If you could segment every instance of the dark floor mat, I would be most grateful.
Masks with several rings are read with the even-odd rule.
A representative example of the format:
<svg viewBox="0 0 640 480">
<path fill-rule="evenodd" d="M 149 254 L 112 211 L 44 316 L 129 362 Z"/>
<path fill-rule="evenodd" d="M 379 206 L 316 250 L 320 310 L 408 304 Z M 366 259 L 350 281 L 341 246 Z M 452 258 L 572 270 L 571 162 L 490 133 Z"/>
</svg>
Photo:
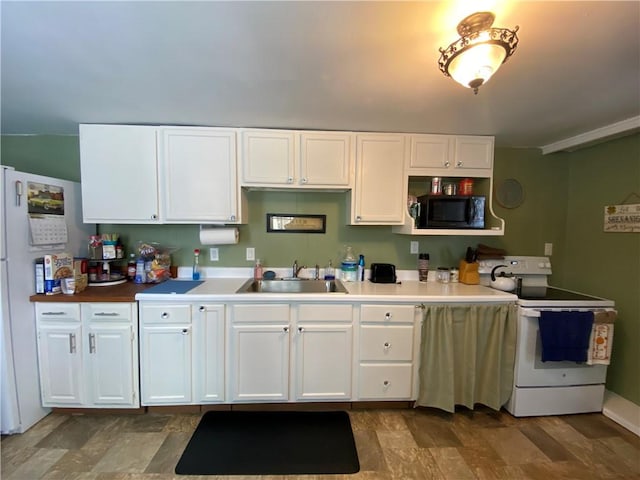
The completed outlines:
<svg viewBox="0 0 640 480">
<path fill-rule="evenodd" d="M 345 411 L 311 412 L 210 411 L 204 415 L 175 468 L 176 474 L 191 475 L 276 475 L 299 474 L 336 474 L 355 473 L 359 471 L 359 463 L 349 417 Z"/>
</svg>

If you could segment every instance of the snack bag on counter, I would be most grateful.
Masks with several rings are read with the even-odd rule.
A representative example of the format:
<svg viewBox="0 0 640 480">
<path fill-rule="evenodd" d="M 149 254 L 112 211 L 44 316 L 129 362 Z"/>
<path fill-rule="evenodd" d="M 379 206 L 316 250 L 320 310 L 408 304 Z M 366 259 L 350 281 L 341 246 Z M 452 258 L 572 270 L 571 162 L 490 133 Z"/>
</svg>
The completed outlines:
<svg viewBox="0 0 640 480">
<path fill-rule="evenodd" d="M 145 263 L 146 279 L 146 283 L 160 283 L 170 278 L 170 271 L 171 261 L 170 254 L 178 249 L 177 248 L 164 246 L 154 242 L 144 242 L 138 241 L 136 250 L 137 256 L 144 259 Z"/>
<path fill-rule="evenodd" d="M 75 293 L 78 293 L 84 291 L 88 285 L 88 262 L 86 258 L 74 258 L 73 268 L 74 272 L 75 282 Z"/>
</svg>

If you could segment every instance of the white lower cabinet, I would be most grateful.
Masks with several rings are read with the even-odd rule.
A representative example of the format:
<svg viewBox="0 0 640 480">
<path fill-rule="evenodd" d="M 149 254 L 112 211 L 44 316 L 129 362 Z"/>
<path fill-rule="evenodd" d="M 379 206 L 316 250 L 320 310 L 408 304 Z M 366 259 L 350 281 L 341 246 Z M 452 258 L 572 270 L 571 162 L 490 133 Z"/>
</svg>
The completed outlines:
<svg viewBox="0 0 640 480">
<path fill-rule="evenodd" d="M 302 304 L 297 307 L 297 326 L 294 332 L 293 345 L 295 353 L 295 400 L 350 400 L 352 396 L 353 318 L 351 305 Z"/>
<path fill-rule="evenodd" d="M 142 405 L 173 405 L 210 403 L 224 401 L 224 305 L 158 304 L 142 304 L 140 305 L 141 327 L 140 357 Z"/>
<path fill-rule="evenodd" d="M 289 334 L 291 329 L 290 306 L 287 304 L 231 305 L 230 340 L 229 385 L 232 401 L 287 401 L 289 397 Z"/>
<path fill-rule="evenodd" d="M 290 401 L 351 400 L 353 336 L 352 305 L 323 304 L 238 304 L 231 307 L 229 387 L 232 401 Z"/>
<path fill-rule="evenodd" d="M 36 303 L 36 313 L 39 366 L 42 400 L 44 406 L 55 407 L 65 406 L 126 408 L 139 407 L 137 329 L 137 311 L 134 303 Z"/>
<path fill-rule="evenodd" d="M 360 311 L 359 379 L 358 383 L 359 387 L 358 398 L 362 400 L 408 400 L 415 399 L 416 372 L 418 343 L 416 332 L 418 321 L 415 305 L 362 305 Z"/>
</svg>

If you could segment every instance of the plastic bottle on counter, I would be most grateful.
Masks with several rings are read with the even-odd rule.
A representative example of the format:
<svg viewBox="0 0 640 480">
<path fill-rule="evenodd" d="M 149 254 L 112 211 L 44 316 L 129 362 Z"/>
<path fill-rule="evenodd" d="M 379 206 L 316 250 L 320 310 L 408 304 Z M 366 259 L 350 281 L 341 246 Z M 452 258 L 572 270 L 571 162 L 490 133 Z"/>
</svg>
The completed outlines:
<svg viewBox="0 0 640 480">
<path fill-rule="evenodd" d="M 257 280 L 261 280 L 263 277 L 263 267 L 260 259 L 257 259 L 254 268 L 254 279 Z"/>
<path fill-rule="evenodd" d="M 358 267 L 357 276 L 357 281 L 363 282 L 364 281 L 365 269 L 365 262 L 364 255 L 360 254 L 362 255 L 359 255 Z"/>
<path fill-rule="evenodd" d="M 194 249 L 194 258 L 193 262 L 192 279 L 195 280 L 200 280 L 200 273 L 199 260 L 200 250 L 198 249 Z"/>
<path fill-rule="evenodd" d="M 344 256 L 341 263 L 342 280 L 348 282 L 353 282 L 357 281 L 357 271 L 358 265 L 351 246 L 346 246 Z"/>
<path fill-rule="evenodd" d="M 136 272 L 136 261 L 135 254 L 131 253 L 129 257 L 128 263 L 127 266 L 127 276 L 128 280 L 133 281 L 135 280 Z"/>
<path fill-rule="evenodd" d="M 134 282 L 138 284 L 146 283 L 145 264 L 144 260 L 142 257 L 138 257 L 136 261 L 136 266 Z"/>
</svg>

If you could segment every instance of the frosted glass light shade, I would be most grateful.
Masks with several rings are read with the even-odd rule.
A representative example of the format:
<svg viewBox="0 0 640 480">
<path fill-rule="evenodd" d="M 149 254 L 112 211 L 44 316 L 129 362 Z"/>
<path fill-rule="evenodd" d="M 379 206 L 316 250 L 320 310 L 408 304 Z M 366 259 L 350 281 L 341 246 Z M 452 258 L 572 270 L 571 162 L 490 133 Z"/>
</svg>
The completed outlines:
<svg viewBox="0 0 640 480">
<path fill-rule="evenodd" d="M 507 53 L 505 49 L 500 45 L 485 43 L 470 45 L 466 51 L 460 53 L 452 59 L 448 69 L 450 75 L 455 81 L 468 88 L 476 88 L 486 83 L 499 68 L 504 61 Z"/>
</svg>

